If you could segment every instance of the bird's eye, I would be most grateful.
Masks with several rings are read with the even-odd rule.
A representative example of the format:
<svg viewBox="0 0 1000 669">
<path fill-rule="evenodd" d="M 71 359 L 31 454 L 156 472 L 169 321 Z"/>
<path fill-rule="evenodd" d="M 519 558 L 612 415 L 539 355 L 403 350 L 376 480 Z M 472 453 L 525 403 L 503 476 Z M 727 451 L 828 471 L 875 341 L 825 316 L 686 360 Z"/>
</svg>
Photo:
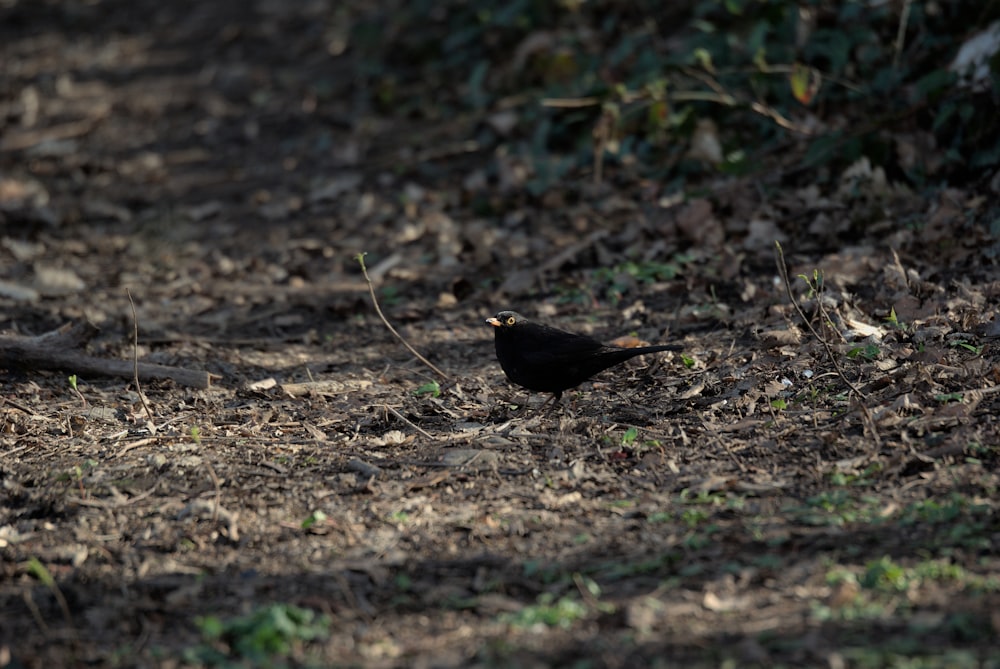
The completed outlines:
<svg viewBox="0 0 1000 669">
<path fill-rule="evenodd" d="M 506 320 L 506 324 L 510 326 L 514 325 L 516 321 L 515 317 L 511 316 L 509 316 Z"/>
</svg>

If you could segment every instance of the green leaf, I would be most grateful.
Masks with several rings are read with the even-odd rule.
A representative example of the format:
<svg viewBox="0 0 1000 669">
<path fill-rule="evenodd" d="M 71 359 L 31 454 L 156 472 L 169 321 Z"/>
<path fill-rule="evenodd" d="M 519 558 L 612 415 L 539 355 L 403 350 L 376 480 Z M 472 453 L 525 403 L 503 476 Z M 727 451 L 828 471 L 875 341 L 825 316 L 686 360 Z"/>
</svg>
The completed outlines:
<svg viewBox="0 0 1000 669">
<path fill-rule="evenodd" d="M 326 514 L 320 510 L 315 510 L 304 520 L 302 521 L 301 525 L 302 529 L 308 529 L 318 523 L 324 522 L 327 518 Z"/>
<path fill-rule="evenodd" d="M 973 345 L 963 341 L 957 341 L 952 343 L 952 346 L 958 348 L 962 348 L 978 356 L 982 351 L 982 347 Z"/>
<path fill-rule="evenodd" d="M 31 557 L 28 562 L 28 571 L 32 574 L 44 585 L 49 588 L 54 587 L 55 583 L 50 571 L 35 557 Z"/>
<path fill-rule="evenodd" d="M 878 358 L 880 354 L 880 349 L 871 343 L 863 347 L 854 347 L 847 352 L 847 356 L 851 359 L 861 358 L 868 361 L 872 361 Z"/>
<path fill-rule="evenodd" d="M 711 53 L 706 49 L 698 47 L 693 52 L 694 60 L 704 69 L 709 72 L 714 72 L 714 67 Z"/>
<path fill-rule="evenodd" d="M 431 381 L 424 384 L 417 388 L 414 393 L 417 397 L 425 394 L 430 394 L 434 397 L 440 396 L 440 384 L 436 381 Z"/>
<path fill-rule="evenodd" d="M 797 62 L 793 64 L 793 69 L 789 79 L 792 93 L 796 100 L 802 104 L 807 105 L 811 103 L 817 92 L 819 84 L 819 74 L 812 68 Z"/>
</svg>

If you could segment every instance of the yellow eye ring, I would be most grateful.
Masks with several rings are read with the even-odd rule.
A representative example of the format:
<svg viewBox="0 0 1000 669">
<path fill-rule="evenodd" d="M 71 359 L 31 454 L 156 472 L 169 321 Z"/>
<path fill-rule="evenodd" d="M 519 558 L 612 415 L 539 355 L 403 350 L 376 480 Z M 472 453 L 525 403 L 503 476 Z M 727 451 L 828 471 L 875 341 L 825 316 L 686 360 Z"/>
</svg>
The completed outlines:
<svg viewBox="0 0 1000 669">
<path fill-rule="evenodd" d="M 506 319 L 506 324 L 510 326 L 514 325 L 516 320 L 513 316 L 511 316 Z"/>
</svg>

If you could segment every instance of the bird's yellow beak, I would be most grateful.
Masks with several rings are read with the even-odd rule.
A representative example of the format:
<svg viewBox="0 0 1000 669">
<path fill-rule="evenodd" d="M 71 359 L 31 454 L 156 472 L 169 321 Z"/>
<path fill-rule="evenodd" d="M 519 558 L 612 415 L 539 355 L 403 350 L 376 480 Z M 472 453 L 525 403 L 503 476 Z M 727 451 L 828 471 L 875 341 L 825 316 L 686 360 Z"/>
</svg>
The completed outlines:
<svg viewBox="0 0 1000 669">
<path fill-rule="evenodd" d="M 493 317 L 485 320 L 486 323 L 490 325 L 496 327 L 500 327 L 502 324 L 497 318 Z"/>
</svg>

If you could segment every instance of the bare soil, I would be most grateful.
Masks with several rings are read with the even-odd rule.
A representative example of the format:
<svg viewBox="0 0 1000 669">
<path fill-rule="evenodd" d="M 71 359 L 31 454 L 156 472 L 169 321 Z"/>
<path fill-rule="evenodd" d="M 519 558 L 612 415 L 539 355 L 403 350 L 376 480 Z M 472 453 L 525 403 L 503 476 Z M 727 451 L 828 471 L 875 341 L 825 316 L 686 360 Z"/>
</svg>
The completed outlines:
<svg viewBox="0 0 1000 669">
<path fill-rule="evenodd" d="M 512 157 L 459 149 L 475 127 L 464 121 L 391 118 L 373 113 L 355 62 L 330 48 L 343 15 L 321 3 L 0 2 L 0 242 L 0 332 L 27 337 L 86 320 L 101 327 L 86 353 L 211 372 L 211 388 L 142 382 L 148 414 L 131 379 L 79 374 L 7 365 L 0 382 L 0 666 L 832 666 L 997 666 L 1000 661 L 1000 501 L 1000 337 L 995 195 L 961 187 L 921 194 L 869 172 L 816 186 L 777 155 L 769 175 L 704 182 L 712 198 L 667 204 L 659 185 L 608 170 L 600 185 L 585 177 L 536 198 L 525 193 Z M 484 319 L 503 308 L 593 336 L 683 344 L 684 352 L 634 360 L 572 391 L 553 409 L 502 377 Z M 323 633 L 264 659 L 240 648 L 239 632 L 209 635 L 206 620 L 232 621 L 276 603 L 324 614 Z M 355 256 L 362 251 L 387 318 L 446 378 L 411 356 L 377 316 Z M 775 239 L 786 254 L 792 298 L 775 267 Z"/>
</svg>

